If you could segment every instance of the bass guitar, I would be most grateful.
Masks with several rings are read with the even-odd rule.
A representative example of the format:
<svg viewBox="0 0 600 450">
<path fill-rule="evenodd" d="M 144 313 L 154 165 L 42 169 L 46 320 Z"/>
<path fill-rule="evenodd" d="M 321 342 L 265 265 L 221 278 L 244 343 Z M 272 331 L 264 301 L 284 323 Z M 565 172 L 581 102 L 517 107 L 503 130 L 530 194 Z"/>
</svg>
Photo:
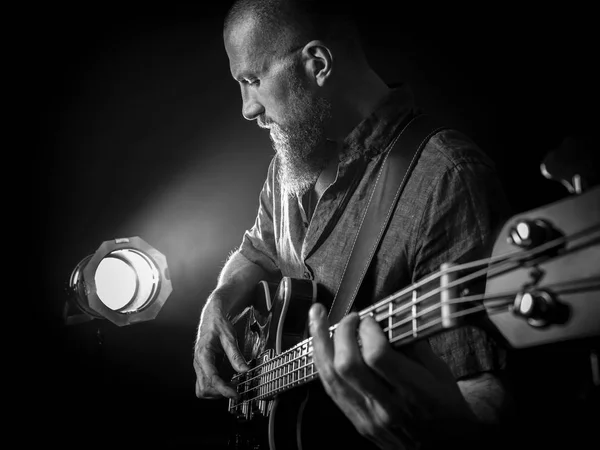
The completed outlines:
<svg viewBox="0 0 600 450">
<path fill-rule="evenodd" d="M 372 316 L 381 326 L 392 345 L 398 347 L 448 329 L 465 325 L 480 326 L 500 337 L 507 346 L 515 348 L 533 347 L 556 342 L 597 337 L 600 331 L 600 185 L 585 192 L 515 216 L 506 222 L 498 236 L 490 257 L 464 264 L 443 264 L 439 271 L 359 312 L 360 317 Z M 307 312 L 313 302 L 318 301 L 316 284 L 312 281 L 283 278 L 279 284 L 260 282 L 254 304 L 237 317 L 236 323 L 241 348 L 251 369 L 232 378 L 240 397 L 229 401 L 229 410 L 236 418 L 236 431 L 231 441 L 232 448 L 268 449 L 273 450 L 310 448 L 311 432 L 306 425 L 307 418 L 317 416 L 327 421 L 329 412 L 309 413 L 309 399 L 321 396 L 311 382 L 319 377 L 312 358 L 312 339 L 306 334 Z M 336 325 L 332 325 L 329 333 L 335 333 Z M 347 432 L 336 428 L 336 435 Z"/>
</svg>

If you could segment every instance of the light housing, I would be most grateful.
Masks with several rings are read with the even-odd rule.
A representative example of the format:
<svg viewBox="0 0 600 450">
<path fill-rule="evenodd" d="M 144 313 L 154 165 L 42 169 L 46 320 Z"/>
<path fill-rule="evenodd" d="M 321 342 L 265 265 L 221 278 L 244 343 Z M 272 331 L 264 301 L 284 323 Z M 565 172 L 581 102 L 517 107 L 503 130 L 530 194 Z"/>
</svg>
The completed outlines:
<svg viewBox="0 0 600 450">
<path fill-rule="evenodd" d="M 64 318 L 67 325 L 79 323 L 95 319 L 107 319 L 117 325 L 121 326 L 154 319 L 172 292 L 172 287 L 166 257 L 138 236 L 125 238 L 120 238 L 103 242 L 95 253 L 82 259 L 72 271 L 67 288 L 69 295 L 64 311 Z M 77 314 L 70 314 L 76 310 Z"/>
</svg>

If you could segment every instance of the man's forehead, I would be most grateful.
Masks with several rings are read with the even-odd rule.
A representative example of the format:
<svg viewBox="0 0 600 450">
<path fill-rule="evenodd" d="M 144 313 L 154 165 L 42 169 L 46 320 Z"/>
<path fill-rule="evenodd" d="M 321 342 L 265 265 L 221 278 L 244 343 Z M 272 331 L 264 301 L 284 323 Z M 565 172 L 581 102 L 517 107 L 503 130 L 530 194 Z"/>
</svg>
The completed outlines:
<svg viewBox="0 0 600 450">
<path fill-rule="evenodd" d="M 226 46 L 239 47 L 243 47 L 251 39 L 257 39 L 258 20 L 255 18 L 246 14 L 246 16 L 239 18 L 229 25 L 225 31 L 224 36 Z"/>
<path fill-rule="evenodd" d="M 267 54 L 266 43 L 264 38 L 259 31 L 256 19 L 252 18 L 247 18 L 238 21 L 230 26 L 226 31 L 224 38 L 226 51 L 228 55 L 230 63 L 230 68 L 235 77 L 236 72 L 250 70 L 262 65 Z"/>
</svg>

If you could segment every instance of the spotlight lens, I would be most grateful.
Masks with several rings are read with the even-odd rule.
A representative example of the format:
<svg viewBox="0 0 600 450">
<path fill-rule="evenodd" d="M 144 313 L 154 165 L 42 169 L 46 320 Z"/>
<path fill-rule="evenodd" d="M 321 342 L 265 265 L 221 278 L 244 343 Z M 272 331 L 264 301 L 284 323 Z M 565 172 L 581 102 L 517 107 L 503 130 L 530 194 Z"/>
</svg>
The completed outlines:
<svg viewBox="0 0 600 450">
<path fill-rule="evenodd" d="M 132 266 L 137 278 L 137 290 L 134 300 L 121 312 L 134 312 L 139 310 L 149 303 L 153 298 L 156 293 L 159 279 L 159 275 L 158 270 L 153 262 L 144 254 L 132 249 L 124 249 L 111 252 L 126 261 Z"/>
<path fill-rule="evenodd" d="M 98 265 L 95 275 L 95 279 L 97 294 L 101 301 L 109 308 L 113 310 L 119 310 L 131 302 L 136 292 L 138 282 L 136 274 L 133 268 L 126 262 L 119 258 L 107 256 Z"/>
</svg>

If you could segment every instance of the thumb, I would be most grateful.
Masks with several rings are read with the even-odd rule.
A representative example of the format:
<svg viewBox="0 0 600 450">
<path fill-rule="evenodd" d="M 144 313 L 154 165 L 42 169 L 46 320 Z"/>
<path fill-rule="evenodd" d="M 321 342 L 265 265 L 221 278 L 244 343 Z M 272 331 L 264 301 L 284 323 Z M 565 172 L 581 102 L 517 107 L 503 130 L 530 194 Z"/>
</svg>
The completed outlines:
<svg viewBox="0 0 600 450">
<path fill-rule="evenodd" d="M 235 337 L 233 330 L 228 330 L 231 332 L 225 333 L 221 333 L 221 336 L 220 340 L 226 355 L 234 370 L 238 372 L 244 372 L 250 369 L 249 368 L 241 351 L 238 345 L 237 339 Z"/>
</svg>

